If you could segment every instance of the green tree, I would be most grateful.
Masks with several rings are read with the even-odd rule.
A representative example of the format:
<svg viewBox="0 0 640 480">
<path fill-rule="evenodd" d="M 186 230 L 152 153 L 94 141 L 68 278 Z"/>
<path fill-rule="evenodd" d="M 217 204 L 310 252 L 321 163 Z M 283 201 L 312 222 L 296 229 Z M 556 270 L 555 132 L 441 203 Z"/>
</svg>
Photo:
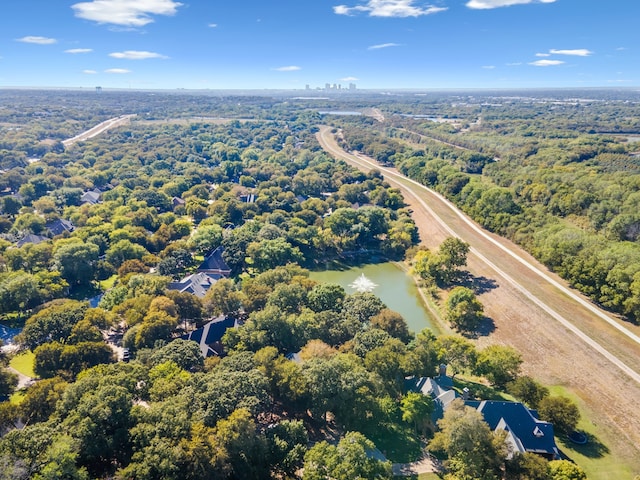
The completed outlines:
<svg viewBox="0 0 640 480">
<path fill-rule="evenodd" d="M 215 436 L 228 453 L 228 460 L 232 471 L 231 478 L 269 478 L 268 464 L 266 462 L 267 445 L 263 436 L 257 434 L 255 424 L 248 410 L 240 408 L 231 413 L 228 418 L 220 420 L 215 427 Z"/>
<path fill-rule="evenodd" d="M 223 236 L 223 228 L 216 224 L 206 225 L 201 224 L 189 239 L 188 246 L 198 254 L 201 255 L 205 255 L 211 252 L 221 244 Z"/>
<path fill-rule="evenodd" d="M 313 288 L 308 295 L 308 304 L 310 308 L 316 312 L 325 311 L 327 310 L 340 311 L 342 307 L 343 301 L 346 295 L 345 290 L 340 285 L 328 283 L 322 283 L 313 287 Z"/>
<path fill-rule="evenodd" d="M 530 409 L 537 409 L 541 400 L 549 395 L 549 389 L 541 385 L 529 376 L 523 375 L 508 383 L 507 386 L 507 391 L 519 400 L 525 403 Z"/>
<path fill-rule="evenodd" d="M 540 401 L 538 407 L 538 411 L 541 419 L 545 420 L 553 424 L 555 429 L 561 433 L 568 434 L 574 431 L 580 419 L 580 413 L 578 407 L 573 401 L 566 397 L 560 396 L 547 396 Z"/>
<path fill-rule="evenodd" d="M 579 466 L 568 460 L 554 460 L 549 462 L 550 478 L 553 480 L 586 480 L 587 478 L 586 474 Z"/>
<path fill-rule="evenodd" d="M 480 413 L 475 409 L 465 406 L 461 400 L 457 399 L 451 403 L 438 423 L 439 430 L 434 436 L 430 444 L 431 449 L 444 452 L 448 456 L 447 468 L 453 474 L 453 478 L 459 478 L 485 480 L 496 480 L 502 477 L 502 470 L 507 456 L 508 450 L 504 440 L 504 432 L 492 432 Z"/>
<path fill-rule="evenodd" d="M 435 335 L 429 329 L 425 329 L 416 335 L 416 336 L 408 345 L 405 370 L 408 375 L 412 375 L 418 377 L 433 377 L 436 373 L 437 368 L 439 364 L 439 354 Z"/>
<path fill-rule="evenodd" d="M 477 373 L 484 376 L 493 384 L 500 387 L 504 387 L 510 382 L 514 381 L 518 375 L 523 361 L 521 356 L 516 350 L 511 347 L 498 345 L 491 345 L 479 352 L 476 368 Z"/>
<path fill-rule="evenodd" d="M 174 363 L 184 370 L 193 372 L 203 370 L 204 366 L 204 359 L 197 343 L 190 340 L 176 339 L 164 346 L 153 351 L 149 358 L 151 365 L 158 365 L 170 361 Z"/>
<path fill-rule="evenodd" d="M 54 258 L 54 264 L 60 271 L 63 277 L 68 281 L 70 285 L 83 285 L 88 284 L 95 279 L 97 265 L 99 254 L 99 247 L 92 243 L 73 242 L 65 244 L 55 249 Z"/>
<path fill-rule="evenodd" d="M 88 307 L 88 303 L 71 300 L 58 300 L 52 302 L 27 319 L 23 330 L 17 339 L 21 344 L 32 350 L 46 342 L 53 341 L 64 342 L 69 336 L 74 326 L 83 318 Z"/>
<path fill-rule="evenodd" d="M 416 432 L 420 432 L 423 436 L 426 435 L 427 428 L 431 423 L 431 416 L 434 410 L 434 403 L 430 396 L 415 392 L 409 392 L 401 399 L 401 404 L 402 420 L 413 425 Z"/>
<path fill-rule="evenodd" d="M 62 422 L 61 428 L 80 444 L 78 464 L 86 467 L 93 476 L 110 470 L 114 462 L 121 463 L 127 458 L 129 449 L 128 438 L 128 430 L 132 425 L 131 411 L 132 405 L 132 397 L 123 386 L 116 385 L 104 385 L 85 392 L 78 400 L 74 408 Z"/>
<path fill-rule="evenodd" d="M 483 318 L 483 306 L 476 297 L 472 290 L 465 287 L 455 287 L 450 293 L 445 304 L 446 311 L 445 318 L 453 327 L 459 330 L 468 332 L 475 331 L 479 326 Z"/>
<path fill-rule="evenodd" d="M 505 467 L 505 480 L 553 480 L 550 474 L 549 461 L 537 454 L 526 452 L 522 454 L 516 454 L 511 458 L 507 460 Z"/>
<path fill-rule="evenodd" d="M 446 284 L 450 284 L 458 279 L 460 274 L 460 268 L 466 266 L 467 262 L 467 255 L 470 249 L 469 244 L 456 237 L 448 237 L 439 246 L 438 254 L 441 264 L 441 269 L 440 273 L 442 282 Z"/>
<path fill-rule="evenodd" d="M 232 279 L 222 278 L 215 283 L 207 292 L 203 300 L 204 307 L 209 314 L 214 315 L 225 315 L 236 316 L 242 309 L 243 301 L 244 297 L 243 292 L 239 291 L 235 283 Z"/>
<path fill-rule="evenodd" d="M 477 361 L 477 353 L 474 344 L 462 337 L 451 335 L 444 335 L 437 338 L 436 343 L 436 347 L 438 351 L 440 362 L 450 367 L 453 372 L 452 377 L 459 373 L 474 369 Z"/>
<path fill-rule="evenodd" d="M 307 432 L 301 420 L 284 420 L 269 428 L 266 433 L 267 446 L 269 451 L 269 462 L 272 473 L 293 477 L 298 469 L 303 466 L 304 456 L 307 450 L 308 438 Z"/>
<path fill-rule="evenodd" d="M 339 480 L 370 479 L 392 479 L 391 462 L 382 462 L 368 454 L 375 448 L 374 444 L 360 433 L 356 432 L 348 432 L 340 441 L 337 446 L 330 445 L 325 441 L 320 442 L 313 446 L 305 455 L 303 480 L 324 480 L 328 478 Z"/>
<path fill-rule="evenodd" d="M 27 424 L 47 421 L 55 409 L 57 403 L 61 398 L 66 388 L 67 384 L 61 377 L 52 377 L 54 378 L 43 379 L 28 387 L 20 405 L 20 409 L 23 420 Z"/>
<path fill-rule="evenodd" d="M 246 254 L 250 263 L 257 272 L 261 272 L 291 263 L 299 263 L 304 259 L 298 247 L 294 247 L 282 237 L 271 240 L 265 240 L 258 242 L 252 242 L 247 247 Z"/>
<path fill-rule="evenodd" d="M 387 306 L 375 295 L 368 292 L 359 292 L 348 296 L 344 299 L 343 306 L 343 311 L 348 314 L 354 316 L 357 320 L 363 324 L 370 321 L 371 317 L 379 314 Z"/>
<path fill-rule="evenodd" d="M 0 400 L 8 398 L 13 392 L 15 388 L 18 384 L 18 376 L 12 373 L 7 369 L 0 365 Z"/>
</svg>

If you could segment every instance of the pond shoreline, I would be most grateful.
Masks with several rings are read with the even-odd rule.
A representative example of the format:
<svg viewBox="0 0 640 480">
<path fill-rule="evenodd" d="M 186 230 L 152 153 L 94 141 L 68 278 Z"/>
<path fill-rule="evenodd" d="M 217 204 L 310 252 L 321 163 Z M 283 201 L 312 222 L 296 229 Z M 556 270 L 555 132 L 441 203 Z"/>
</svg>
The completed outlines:
<svg viewBox="0 0 640 480">
<path fill-rule="evenodd" d="M 431 305 L 413 276 L 409 272 L 408 266 L 402 262 L 393 261 L 381 256 L 374 258 L 368 257 L 365 261 L 359 262 L 330 260 L 310 271 L 310 278 L 325 283 L 335 283 L 342 286 L 347 293 L 354 293 L 351 283 L 363 274 L 378 286 L 372 293 L 379 297 L 389 308 L 398 312 L 405 318 L 410 330 L 417 333 L 427 327 L 436 334 L 447 332 L 436 309 Z"/>
</svg>

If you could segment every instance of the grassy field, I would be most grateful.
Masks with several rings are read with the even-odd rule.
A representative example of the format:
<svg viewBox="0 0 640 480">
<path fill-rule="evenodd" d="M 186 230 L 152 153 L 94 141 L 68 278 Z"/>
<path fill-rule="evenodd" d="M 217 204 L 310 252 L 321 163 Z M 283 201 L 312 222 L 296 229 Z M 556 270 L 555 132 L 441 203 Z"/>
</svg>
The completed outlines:
<svg viewBox="0 0 640 480">
<path fill-rule="evenodd" d="M 623 479 L 631 479 L 640 474 L 639 466 L 612 456 L 607 445 L 610 441 L 610 437 L 613 433 L 599 427 L 594 415 L 588 410 L 580 399 L 562 386 L 555 386 L 550 388 L 551 395 L 568 397 L 577 404 L 582 417 L 576 429 L 587 434 L 589 439 L 586 445 L 578 445 L 571 442 L 565 437 L 557 436 L 556 441 L 561 451 L 584 470 L 590 480 Z"/>
<path fill-rule="evenodd" d="M 99 282 L 100 288 L 103 292 L 113 287 L 115 283 L 118 278 L 118 274 L 115 274 L 110 277 L 106 279 Z"/>
<path fill-rule="evenodd" d="M 35 355 L 30 351 L 23 353 L 19 354 L 13 357 L 10 362 L 10 366 L 22 374 L 29 377 L 37 377 L 33 369 Z"/>
</svg>

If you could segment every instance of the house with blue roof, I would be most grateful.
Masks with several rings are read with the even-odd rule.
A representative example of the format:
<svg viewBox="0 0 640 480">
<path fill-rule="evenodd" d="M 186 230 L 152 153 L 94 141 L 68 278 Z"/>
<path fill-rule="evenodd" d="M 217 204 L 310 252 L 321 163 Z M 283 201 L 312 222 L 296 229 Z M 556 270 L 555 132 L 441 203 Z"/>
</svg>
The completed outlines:
<svg viewBox="0 0 640 480">
<path fill-rule="evenodd" d="M 198 268 L 197 273 L 186 276 L 179 281 L 170 283 L 167 288 L 173 290 L 190 293 L 202 299 L 208 290 L 218 281 L 223 278 L 227 278 L 230 274 L 231 270 L 222 257 L 223 247 L 218 247 L 206 257 L 202 263 Z"/>
<path fill-rule="evenodd" d="M 204 358 L 211 356 L 220 356 L 223 352 L 223 347 L 220 340 L 229 328 L 237 328 L 238 324 L 234 318 L 222 315 L 212 320 L 200 328 L 180 337 L 185 340 L 195 341 L 199 346 L 201 352 Z"/>
<path fill-rule="evenodd" d="M 404 382 L 407 390 L 418 392 L 431 397 L 434 401 L 434 411 L 432 417 L 434 423 L 443 416 L 450 404 L 457 398 L 462 398 L 466 406 L 473 408 L 482 414 L 485 421 L 493 431 L 503 431 L 507 432 L 506 441 L 513 453 L 534 453 L 540 455 L 549 460 L 560 459 L 560 453 L 555 441 L 553 425 L 548 422 L 540 420 L 536 411 L 519 402 L 497 401 L 481 400 L 483 401 L 469 400 L 469 390 L 465 388 L 461 396 L 453 388 L 453 381 L 446 373 L 446 366 L 440 365 L 440 375 L 433 377 L 409 378 Z"/>
<path fill-rule="evenodd" d="M 485 421 L 493 431 L 503 431 L 507 433 L 506 441 L 512 452 L 526 453 L 526 452 L 538 454 L 550 460 L 559 459 L 560 453 L 555 441 L 553 424 L 539 419 L 536 411 L 530 409 L 520 402 L 490 401 L 466 401 L 465 405 L 474 408 L 482 414 Z"/>
</svg>

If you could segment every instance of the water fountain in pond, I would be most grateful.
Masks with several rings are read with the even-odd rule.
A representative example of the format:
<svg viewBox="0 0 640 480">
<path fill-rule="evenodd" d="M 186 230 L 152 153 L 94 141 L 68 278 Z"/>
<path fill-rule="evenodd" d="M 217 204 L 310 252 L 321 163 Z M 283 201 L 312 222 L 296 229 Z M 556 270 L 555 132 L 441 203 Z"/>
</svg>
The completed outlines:
<svg viewBox="0 0 640 480">
<path fill-rule="evenodd" d="M 354 282 L 349 285 L 352 288 L 358 292 L 362 293 L 365 292 L 372 292 L 378 285 L 373 282 L 362 273 Z"/>
</svg>

